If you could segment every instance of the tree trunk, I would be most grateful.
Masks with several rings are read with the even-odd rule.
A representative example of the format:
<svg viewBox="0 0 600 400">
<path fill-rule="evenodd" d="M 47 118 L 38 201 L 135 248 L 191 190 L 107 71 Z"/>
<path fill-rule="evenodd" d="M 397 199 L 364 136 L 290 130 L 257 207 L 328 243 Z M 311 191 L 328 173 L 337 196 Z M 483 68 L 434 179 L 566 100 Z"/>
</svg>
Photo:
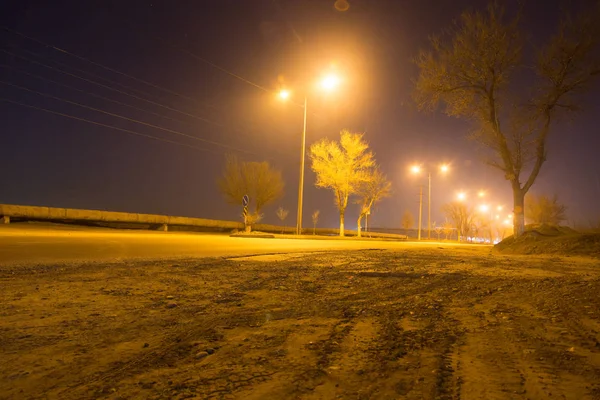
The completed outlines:
<svg viewBox="0 0 600 400">
<path fill-rule="evenodd" d="M 357 225 L 357 237 L 361 238 L 361 223 L 363 215 L 364 214 L 360 213 L 358 218 Z"/>
<path fill-rule="evenodd" d="M 513 185 L 513 201 L 514 205 L 513 214 L 513 219 L 514 237 L 520 237 L 524 232 L 524 199 L 525 193 L 522 189 L 518 188 Z"/>
<path fill-rule="evenodd" d="M 340 212 L 340 230 L 339 235 L 340 237 L 344 237 L 345 236 L 344 231 L 344 213 L 342 212 Z"/>
</svg>

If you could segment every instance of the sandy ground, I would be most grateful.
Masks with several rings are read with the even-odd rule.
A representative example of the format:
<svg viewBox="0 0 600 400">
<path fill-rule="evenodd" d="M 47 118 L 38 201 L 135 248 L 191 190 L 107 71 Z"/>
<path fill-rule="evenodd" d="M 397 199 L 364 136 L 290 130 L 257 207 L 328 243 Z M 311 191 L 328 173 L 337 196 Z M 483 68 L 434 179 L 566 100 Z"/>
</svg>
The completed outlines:
<svg viewBox="0 0 600 400">
<path fill-rule="evenodd" d="M 600 399 L 600 266 L 597 259 L 492 255 L 489 248 L 442 247 L 280 255 L 233 258 L 209 258 L 190 260 L 46 265 L 30 267 L 0 267 L 0 399 L 186 399 L 556 399 Z"/>
</svg>

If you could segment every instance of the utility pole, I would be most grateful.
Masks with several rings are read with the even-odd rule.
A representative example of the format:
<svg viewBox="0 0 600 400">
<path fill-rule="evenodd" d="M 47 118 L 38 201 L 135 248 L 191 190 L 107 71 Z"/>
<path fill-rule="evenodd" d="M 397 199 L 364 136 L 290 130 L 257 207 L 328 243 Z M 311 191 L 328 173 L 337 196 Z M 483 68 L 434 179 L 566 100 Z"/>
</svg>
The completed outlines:
<svg viewBox="0 0 600 400">
<path fill-rule="evenodd" d="M 428 239 L 431 239 L 430 235 L 431 233 L 431 172 L 429 172 L 428 175 Z"/>
<path fill-rule="evenodd" d="M 420 185 L 420 189 L 419 198 L 420 199 L 419 204 L 419 209 L 418 228 L 418 240 L 421 240 L 421 234 L 422 216 L 423 196 L 423 187 L 424 186 Z"/>
</svg>

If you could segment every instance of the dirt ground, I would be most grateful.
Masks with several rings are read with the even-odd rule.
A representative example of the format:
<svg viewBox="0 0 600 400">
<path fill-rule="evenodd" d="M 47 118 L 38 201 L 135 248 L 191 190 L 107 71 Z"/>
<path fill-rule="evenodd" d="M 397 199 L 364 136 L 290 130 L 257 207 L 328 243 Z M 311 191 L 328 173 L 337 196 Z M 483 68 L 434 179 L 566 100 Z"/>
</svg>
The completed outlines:
<svg viewBox="0 0 600 400">
<path fill-rule="evenodd" d="M 401 251 L 365 251 L 150 262 L 0 268 L 0 399 L 186 399 L 470 399 L 600 399 L 600 261 L 591 259 L 492 255 L 489 248 L 446 248 L 442 246 Z"/>
</svg>

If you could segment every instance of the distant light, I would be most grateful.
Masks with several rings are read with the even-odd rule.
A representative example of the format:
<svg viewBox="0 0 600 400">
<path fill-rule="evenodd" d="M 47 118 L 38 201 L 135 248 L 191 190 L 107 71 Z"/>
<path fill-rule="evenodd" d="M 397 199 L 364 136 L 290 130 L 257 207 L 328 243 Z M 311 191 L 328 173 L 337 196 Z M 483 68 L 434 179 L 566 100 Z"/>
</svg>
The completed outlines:
<svg viewBox="0 0 600 400">
<path fill-rule="evenodd" d="M 489 206 L 484 204 L 485 205 L 480 205 L 479 210 L 480 208 L 480 211 L 485 213 L 486 212 L 489 210 Z"/>
<path fill-rule="evenodd" d="M 443 174 L 444 173 L 448 172 L 449 168 L 450 167 L 446 164 L 444 164 L 440 166 L 440 170 Z"/>
<path fill-rule="evenodd" d="M 498 219 L 501 217 L 498 215 L 496 215 L 495 218 Z"/>
<path fill-rule="evenodd" d="M 513 217 L 512 213 L 511 215 L 510 213 L 507 217 L 508 219 L 512 219 Z"/>
<path fill-rule="evenodd" d="M 421 172 L 421 167 L 417 165 L 415 165 L 411 167 L 411 172 L 417 174 Z"/>
<path fill-rule="evenodd" d="M 481 190 L 478 192 L 478 196 L 480 197 L 484 197 L 486 193 L 484 192 L 486 191 Z"/>
<path fill-rule="evenodd" d="M 463 192 L 459 192 L 457 195 L 458 200 L 461 201 L 465 200 L 466 198 L 466 194 Z"/>
<path fill-rule="evenodd" d="M 284 89 L 279 92 L 279 97 L 284 100 L 288 99 L 290 97 L 290 93 L 289 91 Z"/>
<path fill-rule="evenodd" d="M 503 205 L 502 207 L 501 205 L 497 207 L 497 211 L 502 211 L 503 207 Z"/>
<path fill-rule="evenodd" d="M 340 79 L 337 75 L 331 74 L 324 77 L 321 82 L 321 87 L 326 90 L 332 90 L 336 88 L 340 83 Z"/>
</svg>

